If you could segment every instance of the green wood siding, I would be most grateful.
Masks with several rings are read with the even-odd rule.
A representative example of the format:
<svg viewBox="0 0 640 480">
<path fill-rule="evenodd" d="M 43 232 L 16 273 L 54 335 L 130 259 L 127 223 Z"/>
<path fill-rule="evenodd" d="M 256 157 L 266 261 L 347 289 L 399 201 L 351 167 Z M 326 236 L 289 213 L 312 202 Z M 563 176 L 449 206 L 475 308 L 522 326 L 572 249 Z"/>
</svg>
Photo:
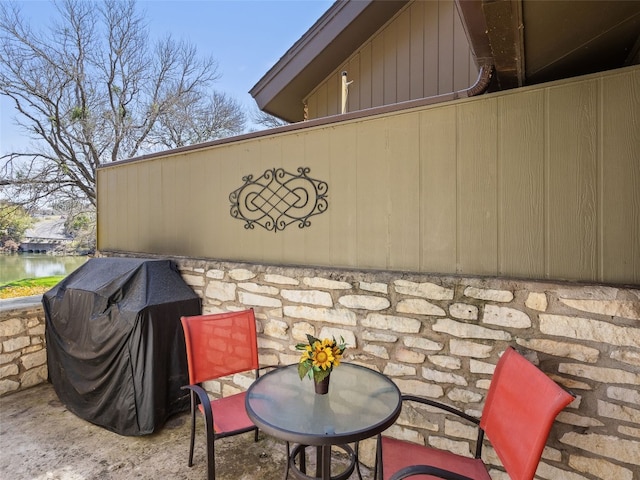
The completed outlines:
<svg viewBox="0 0 640 480">
<path fill-rule="evenodd" d="M 184 152 L 106 166 L 98 170 L 98 246 L 100 250 L 166 254 L 237 261 L 456 274 L 640 284 L 640 66 L 506 92 L 234 141 Z M 294 224 L 277 233 L 258 227 L 250 231 L 230 215 L 229 193 L 241 186 L 245 175 L 259 176 L 277 166 L 295 174 L 298 167 L 310 167 L 310 176 L 328 182 L 328 212 L 310 218 L 312 226 L 300 229 Z"/>
</svg>

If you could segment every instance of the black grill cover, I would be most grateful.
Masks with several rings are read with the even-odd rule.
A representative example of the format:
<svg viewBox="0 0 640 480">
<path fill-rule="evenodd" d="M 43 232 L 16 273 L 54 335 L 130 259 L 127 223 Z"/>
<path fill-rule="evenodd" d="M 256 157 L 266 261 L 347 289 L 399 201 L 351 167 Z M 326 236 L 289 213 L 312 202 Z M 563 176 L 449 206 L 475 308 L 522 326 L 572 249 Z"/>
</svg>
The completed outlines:
<svg viewBox="0 0 640 480">
<path fill-rule="evenodd" d="M 189 409 L 188 394 L 179 388 L 189 383 L 183 332 L 179 316 L 201 314 L 200 298 L 182 279 L 175 264 L 168 260 L 156 260 L 121 258 L 96 258 L 88 261 L 45 294 L 42 299 L 46 318 L 47 355 L 49 378 L 59 398 L 69 410 L 86 420 L 122 435 L 145 435 L 162 426 L 170 415 Z"/>
</svg>

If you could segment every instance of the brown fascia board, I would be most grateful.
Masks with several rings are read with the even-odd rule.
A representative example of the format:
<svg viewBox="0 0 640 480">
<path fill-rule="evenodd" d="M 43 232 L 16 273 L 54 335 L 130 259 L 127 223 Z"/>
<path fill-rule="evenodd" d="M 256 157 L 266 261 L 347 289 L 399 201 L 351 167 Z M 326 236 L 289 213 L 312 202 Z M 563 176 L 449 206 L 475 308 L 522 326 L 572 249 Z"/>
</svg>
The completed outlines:
<svg viewBox="0 0 640 480">
<path fill-rule="evenodd" d="M 500 90 L 524 85 L 524 55 L 522 15 L 522 9 L 521 0 L 454 0 L 458 11 L 477 66 L 479 67 L 493 65 L 496 71 L 497 83 Z"/>
<path fill-rule="evenodd" d="M 325 13 L 283 56 L 257 83 L 249 92 L 261 110 L 287 121 L 294 122 L 303 120 L 303 100 L 316 85 L 334 70 L 408 2 L 410 0 L 337 0 Z"/>
</svg>

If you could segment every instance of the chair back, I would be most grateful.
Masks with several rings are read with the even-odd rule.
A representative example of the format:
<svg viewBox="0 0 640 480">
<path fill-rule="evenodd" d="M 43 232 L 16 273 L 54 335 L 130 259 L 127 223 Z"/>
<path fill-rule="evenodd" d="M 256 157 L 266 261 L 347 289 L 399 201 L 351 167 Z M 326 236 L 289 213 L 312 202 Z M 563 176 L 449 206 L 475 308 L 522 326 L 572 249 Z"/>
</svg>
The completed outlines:
<svg viewBox="0 0 640 480">
<path fill-rule="evenodd" d="M 573 400 L 573 396 L 558 385 L 539 369 L 510 347 L 503 354 L 496 367 L 487 396 L 480 424 L 512 480 L 529 480 L 533 479 L 552 425 L 558 413 Z"/>
<path fill-rule="evenodd" d="M 214 379 L 241 372 L 259 369 L 255 318 L 253 308 L 244 311 L 182 317 L 181 322 L 184 329 L 190 384 L 198 384 L 204 381 Z"/>
</svg>

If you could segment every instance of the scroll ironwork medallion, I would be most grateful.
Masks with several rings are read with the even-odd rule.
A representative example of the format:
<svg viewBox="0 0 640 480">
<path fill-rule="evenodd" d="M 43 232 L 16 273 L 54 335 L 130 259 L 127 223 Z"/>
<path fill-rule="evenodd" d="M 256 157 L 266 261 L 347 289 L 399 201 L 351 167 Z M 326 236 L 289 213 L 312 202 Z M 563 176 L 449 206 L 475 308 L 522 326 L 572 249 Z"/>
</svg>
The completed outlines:
<svg viewBox="0 0 640 480">
<path fill-rule="evenodd" d="M 299 167 L 297 176 L 280 168 L 267 169 L 259 178 L 254 179 L 253 175 L 248 175 L 243 177 L 244 184 L 229 195 L 231 206 L 230 212 L 232 217 L 245 221 L 244 229 L 254 229 L 257 224 L 269 231 L 277 232 L 284 230 L 289 224 L 296 223 L 300 229 L 311 225 L 309 217 L 323 213 L 328 207 L 327 196 L 328 186 L 326 182 L 309 177 L 310 168 L 304 167 Z"/>
</svg>

